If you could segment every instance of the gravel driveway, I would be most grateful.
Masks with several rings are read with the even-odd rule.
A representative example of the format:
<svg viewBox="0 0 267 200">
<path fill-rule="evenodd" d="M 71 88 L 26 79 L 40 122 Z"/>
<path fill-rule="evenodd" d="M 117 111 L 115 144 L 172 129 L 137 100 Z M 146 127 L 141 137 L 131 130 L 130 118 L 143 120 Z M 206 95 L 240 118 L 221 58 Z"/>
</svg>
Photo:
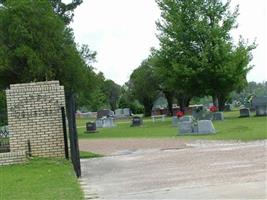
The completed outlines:
<svg viewBox="0 0 267 200">
<path fill-rule="evenodd" d="M 204 141 L 182 141 L 175 139 L 99 139 L 95 140 L 80 140 L 80 150 L 87 150 L 108 155 L 107 157 L 85 160 L 81 160 L 82 172 L 81 184 L 88 199 L 230 199 L 267 199 L 266 187 L 267 183 L 266 171 L 266 163 L 267 159 L 266 150 L 266 141 L 260 141 L 244 143 L 238 142 Z"/>
</svg>

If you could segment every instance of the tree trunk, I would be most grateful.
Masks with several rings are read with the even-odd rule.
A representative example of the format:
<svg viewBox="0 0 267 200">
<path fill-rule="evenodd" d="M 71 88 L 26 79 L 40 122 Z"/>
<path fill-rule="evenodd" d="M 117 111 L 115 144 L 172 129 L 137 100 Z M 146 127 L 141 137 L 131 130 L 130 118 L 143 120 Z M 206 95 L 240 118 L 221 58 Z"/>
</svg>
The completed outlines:
<svg viewBox="0 0 267 200">
<path fill-rule="evenodd" d="M 213 105 L 217 107 L 218 107 L 218 99 L 216 95 L 213 95 L 212 97 Z"/>
<path fill-rule="evenodd" d="M 171 117 L 173 114 L 172 108 L 173 102 L 173 94 L 170 92 L 164 92 L 166 98 L 168 103 L 168 113 Z"/>
<path fill-rule="evenodd" d="M 153 107 L 153 103 L 151 101 L 148 101 L 144 102 L 143 106 L 144 104 L 144 115 L 147 116 L 151 116 L 152 109 Z"/>
<path fill-rule="evenodd" d="M 178 104 L 179 102 L 180 110 L 180 111 L 184 112 L 185 111 L 185 107 L 188 107 L 190 102 L 191 98 L 185 96 L 181 96 L 177 98 Z"/>
<path fill-rule="evenodd" d="M 218 103 L 219 111 L 224 111 L 225 101 L 226 103 L 226 98 L 222 96 L 219 96 L 218 99 Z"/>
</svg>

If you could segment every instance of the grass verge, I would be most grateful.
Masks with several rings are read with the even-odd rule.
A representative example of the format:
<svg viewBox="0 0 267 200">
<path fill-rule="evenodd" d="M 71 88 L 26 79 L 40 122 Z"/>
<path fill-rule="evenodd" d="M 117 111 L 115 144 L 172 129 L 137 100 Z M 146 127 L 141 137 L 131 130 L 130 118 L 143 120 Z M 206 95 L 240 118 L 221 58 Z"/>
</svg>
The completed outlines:
<svg viewBox="0 0 267 200">
<path fill-rule="evenodd" d="M 83 159 L 87 159 L 94 158 L 103 157 L 103 155 L 98 154 L 91 152 L 84 151 L 80 151 L 80 158 Z"/>
<path fill-rule="evenodd" d="M 74 173 L 73 168 L 69 161 L 61 159 L 48 159 L 34 158 L 28 162 L 29 163 L 7 166 L 0 166 L 0 199 L 6 200 L 23 199 L 48 199 L 46 200 L 53 199 L 63 200 L 83 199 L 83 193 L 81 189 L 77 179 Z"/>
</svg>

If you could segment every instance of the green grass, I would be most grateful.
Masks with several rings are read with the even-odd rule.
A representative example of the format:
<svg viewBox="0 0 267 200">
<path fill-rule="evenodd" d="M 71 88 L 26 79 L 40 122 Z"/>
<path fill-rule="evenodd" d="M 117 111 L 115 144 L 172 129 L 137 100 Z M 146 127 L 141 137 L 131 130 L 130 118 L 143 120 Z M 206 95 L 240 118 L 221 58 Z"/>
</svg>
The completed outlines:
<svg viewBox="0 0 267 200">
<path fill-rule="evenodd" d="M 80 151 L 80 157 L 81 159 L 85 159 L 96 158 L 104 156 L 102 155 L 91 152 L 84 151 Z"/>
<path fill-rule="evenodd" d="M 88 120 L 84 119 L 77 121 L 78 127 L 79 138 L 88 138 L 92 139 L 103 138 L 144 138 L 171 137 L 181 139 L 202 139 L 225 140 L 241 140 L 245 141 L 267 139 L 267 117 L 258 117 L 252 116 L 249 118 L 239 118 L 239 111 L 234 111 L 230 112 L 225 112 L 224 114 L 225 120 L 221 121 L 215 121 L 213 122 L 216 129 L 217 133 L 212 135 L 192 136 L 177 136 L 178 129 L 172 126 L 171 118 L 167 118 L 165 122 L 158 121 L 155 123 L 152 122 L 150 118 L 145 118 L 143 127 L 130 127 L 130 120 L 122 120 L 116 122 L 117 127 L 111 128 L 101 128 L 97 130 L 99 132 L 91 134 L 85 133 L 85 124 Z"/>
<path fill-rule="evenodd" d="M 30 199 L 43 199 L 52 200 L 59 199 L 57 200 L 65 199 L 63 200 L 83 199 L 83 193 L 81 189 L 77 179 L 74 173 L 73 168 L 70 162 L 62 159 L 45 159 L 35 158 L 29 162 L 25 164 L 21 164 L 8 166 L 0 166 L 0 199 L 6 200 L 23 199 L 27 200 Z"/>
</svg>

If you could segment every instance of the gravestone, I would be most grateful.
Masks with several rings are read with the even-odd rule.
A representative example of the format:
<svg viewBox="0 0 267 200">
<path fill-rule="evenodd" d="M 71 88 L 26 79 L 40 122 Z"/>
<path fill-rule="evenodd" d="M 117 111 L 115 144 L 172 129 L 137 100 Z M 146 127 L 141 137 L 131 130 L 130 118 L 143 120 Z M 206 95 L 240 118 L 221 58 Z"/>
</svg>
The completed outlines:
<svg viewBox="0 0 267 200">
<path fill-rule="evenodd" d="M 188 133 L 193 133 L 193 125 L 191 121 L 179 121 L 178 123 L 179 133 L 182 135 Z"/>
<path fill-rule="evenodd" d="M 97 118 L 100 119 L 98 118 L 109 117 L 114 116 L 114 112 L 108 109 L 101 109 L 103 110 L 99 110 L 97 113 Z"/>
<path fill-rule="evenodd" d="M 172 126 L 177 127 L 178 126 L 178 122 L 179 120 L 177 116 L 173 116 L 172 119 Z"/>
<path fill-rule="evenodd" d="M 110 128 L 115 127 L 114 121 L 112 117 L 107 117 L 109 118 L 104 117 L 100 119 L 98 119 L 95 121 L 96 125 L 96 128 Z"/>
<path fill-rule="evenodd" d="M 223 112 L 217 112 L 213 113 L 213 120 L 224 120 L 224 117 Z"/>
<path fill-rule="evenodd" d="M 125 117 L 129 117 L 131 115 L 130 110 L 129 108 L 124 108 L 123 110 L 123 114 Z"/>
<path fill-rule="evenodd" d="M 103 124 L 102 119 L 96 119 L 95 124 L 96 124 L 96 128 L 103 128 Z"/>
<path fill-rule="evenodd" d="M 254 107 L 256 111 L 256 116 L 266 116 L 267 114 L 267 97 L 254 97 L 252 100 L 252 107 Z"/>
<path fill-rule="evenodd" d="M 115 127 L 114 123 L 113 118 L 109 117 L 107 118 L 103 118 L 102 120 L 103 128 L 110 128 Z"/>
<path fill-rule="evenodd" d="M 10 134 L 10 148 L 11 152 L 20 151 L 27 151 L 27 145 L 29 140 L 30 142 L 32 156 L 49 157 L 65 157 L 63 127 L 61 107 L 65 107 L 64 87 L 59 85 L 59 81 L 49 81 L 45 82 L 38 82 L 18 84 L 11 84 L 10 89 L 6 90 L 6 94 L 8 115 L 8 122 Z"/>
<path fill-rule="evenodd" d="M 115 117 L 122 117 L 123 115 L 123 109 L 116 109 L 115 112 Z"/>
<path fill-rule="evenodd" d="M 226 104 L 224 107 L 224 111 L 228 112 L 232 110 L 231 104 Z"/>
<path fill-rule="evenodd" d="M 193 115 L 194 119 L 199 120 L 213 120 L 213 113 L 208 111 L 203 110 L 199 110 L 201 111 L 193 112 Z"/>
<path fill-rule="evenodd" d="M 131 126 L 140 126 L 144 123 L 143 122 L 142 118 L 138 116 L 134 116 L 132 119 L 132 123 Z"/>
<path fill-rule="evenodd" d="M 199 120 L 197 124 L 198 132 L 196 133 L 201 134 L 206 134 L 215 133 L 215 129 L 211 120 Z"/>
<path fill-rule="evenodd" d="M 241 108 L 240 111 L 240 117 L 250 117 L 250 110 L 247 108 Z"/>
<path fill-rule="evenodd" d="M 96 123 L 94 122 L 87 122 L 86 125 L 86 132 L 88 133 L 92 133 L 96 132 Z"/>
<path fill-rule="evenodd" d="M 184 116 L 180 118 L 179 117 L 179 122 L 191 122 L 192 123 L 193 121 L 193 117 L 190 115 L 186 115 Z"/>
</svg>

